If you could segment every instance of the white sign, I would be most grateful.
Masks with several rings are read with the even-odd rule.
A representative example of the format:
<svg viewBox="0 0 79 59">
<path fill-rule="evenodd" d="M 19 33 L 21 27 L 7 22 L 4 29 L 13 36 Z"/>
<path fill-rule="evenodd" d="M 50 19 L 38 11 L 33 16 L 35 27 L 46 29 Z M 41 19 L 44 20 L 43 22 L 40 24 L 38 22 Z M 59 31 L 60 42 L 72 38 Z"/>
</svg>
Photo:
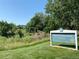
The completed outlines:
<svg viewBox="0 0 79 59">
<path fill-rule="evenodd" d="M 61 30 L 63 31 L 59 30 L 52 30 L 54 31 L 50 31 L 50 46 L 55 46 L 53 47 L 58 46 L 60 45 L 57 44 L 62 44 L 63 45 L 63 44 L 68 45 L 75 45 L 75 50 L 78 50 L 77 39 L 77 31 L 75 30 Z M 55 43 L 58 45 L 53 44 Z M 65 47 L 63 47 L 63 48 L 64 48 Z"/>
</svg>

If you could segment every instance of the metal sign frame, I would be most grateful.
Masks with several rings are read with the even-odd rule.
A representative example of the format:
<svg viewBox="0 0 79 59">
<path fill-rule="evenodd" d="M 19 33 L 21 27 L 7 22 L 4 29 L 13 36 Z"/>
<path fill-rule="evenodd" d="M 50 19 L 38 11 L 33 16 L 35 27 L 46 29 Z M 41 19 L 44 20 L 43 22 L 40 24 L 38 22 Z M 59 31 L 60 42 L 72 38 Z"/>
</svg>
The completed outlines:
<svg viewBox="0 0 79 59">
<path fill-rule="evenodd" d="M 52 30 L 54 31 L 50 31 L 50 46 L 56 47 L 55 46 L 51 44 L 53 43 L 51 37 L 52 39 L 51 35 L 54 33 L 61 33 L 59 34 L 66 33 L 74 33 L 75 35 L 75 49 L 73 50 L 78 50 L 78 46 L 77 37 L 77 30 L 62 30 L 64 31 L 58 30 Z M 64 48 L 63 46 L 62 48 Z"/>
</svg>

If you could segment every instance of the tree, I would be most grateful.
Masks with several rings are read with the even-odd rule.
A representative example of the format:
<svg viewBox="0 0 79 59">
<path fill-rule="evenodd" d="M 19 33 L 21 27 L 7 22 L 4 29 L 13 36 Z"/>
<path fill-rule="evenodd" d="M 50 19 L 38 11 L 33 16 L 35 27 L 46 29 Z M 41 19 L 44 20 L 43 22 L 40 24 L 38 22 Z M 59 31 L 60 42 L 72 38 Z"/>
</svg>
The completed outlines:
<svg viewBox="0 0 79 59">
<path fill-rule="evenodd" d="M 43 31 L 44 23 L 45 17 L 44 19 L 44 14 L 42 13 L 36 13 L 35 15 L 31 20 L 26 26 L 27 31 L 32 32 L 37 32 L 37 30 Z"/>
<path fill-rule="evenodd" d="M 0 21 L 0 35 L 7 37 L 9 37 L 15 35 L 14 33 L 16 26 L 15 25 L 11 23 L 7 23 L 6 21 L 4 22 L 5 21 Z"/>
<path fill-rule="evenodd" d="M 60 27 L 62 27 L 68 29 L 79 29 L 78 27 L 79 27 L 78 23 L 79 25 L 79 16 L 78 18 L 79 14 L 79 0 L 48 0 L 47 5 L 46 3 L 46 7 L 45 10 L 46 8 L 46 13 L 52 17 L 51 19 L 54 20 L 56 20 Z"/>
<path fill-rule="evenodd" d="M 21 29 L 19 29 L 18 32 L 19 37 L 22 38 L 24 35 Z"/>
<path fill-rule="evenodd" d="M 58 22 L 54 20 L 51 18 L 52 17 L 48 15 L 49 16 L 46 16 L 45 21 L 44 25 L 45 23 L 44 31 L 46 32 L 50 32 L 50 30 L 54 30 L 60 27 L 58 26 L 60 25 L 56 24 Z"/>
<path fill-rule="evenodd" d="M 24 29 L 25 27 L 25 25 L 17 25 L 17 29 Z"/>
<path fill-rule="evenodd" d="M 50 32 L 50 30 L 53 30 L 59 28 L 59 26 L 57 22 L 58 21 L 53 20 L 51 16 L 49 15 L 45 15 L 42 13 L 39 13 L 35 14 L 35 15 L 31 20 L 26 26 L 27 31 L 30 32 L 37 32 L 38 30 L 46 32 Z"/>
</svg>

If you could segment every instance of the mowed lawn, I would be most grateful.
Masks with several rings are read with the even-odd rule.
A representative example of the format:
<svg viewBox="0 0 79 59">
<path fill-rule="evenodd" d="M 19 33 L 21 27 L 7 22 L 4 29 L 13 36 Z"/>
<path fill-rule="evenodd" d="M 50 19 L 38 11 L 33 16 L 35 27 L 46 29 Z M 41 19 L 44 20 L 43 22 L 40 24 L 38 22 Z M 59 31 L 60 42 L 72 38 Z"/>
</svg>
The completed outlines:
<svg viewBox="0 0 79 59">
<path fill-rule="evenodd" d="M 43 42 L 45 43 L 36 44 L 38 45 L 33 45 L 28 47 L 24 47 L 11 50 L 0 51 L 0 59 L 79 59 L 79 51 L 75 51 L 67 49 L 59 48 L 50 47 L 49 44 L 49 42 Z"/>
</svg>

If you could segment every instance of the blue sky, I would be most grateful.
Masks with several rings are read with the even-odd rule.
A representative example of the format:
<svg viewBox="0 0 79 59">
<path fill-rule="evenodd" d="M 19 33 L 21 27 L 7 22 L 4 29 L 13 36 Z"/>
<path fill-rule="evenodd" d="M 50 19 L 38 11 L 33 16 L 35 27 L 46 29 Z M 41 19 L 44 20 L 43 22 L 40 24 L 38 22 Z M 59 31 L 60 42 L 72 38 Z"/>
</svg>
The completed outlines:
<svg viewBox="0 0 79 59">
<path fill-rule="evenodd" d="M 45 5 L 47 1 L 48 0 L 0 0 L 0 21 L 3 20 L 8 22 L 11 23 L 11 22 L 17 24 L 15 25 L 20 25 L 18 24 L 22 25 L 27 24 L 25 23 L 29 22 L 30 19 L 34 16 L 36 12 L 44 12 Z"/>
</svg>

